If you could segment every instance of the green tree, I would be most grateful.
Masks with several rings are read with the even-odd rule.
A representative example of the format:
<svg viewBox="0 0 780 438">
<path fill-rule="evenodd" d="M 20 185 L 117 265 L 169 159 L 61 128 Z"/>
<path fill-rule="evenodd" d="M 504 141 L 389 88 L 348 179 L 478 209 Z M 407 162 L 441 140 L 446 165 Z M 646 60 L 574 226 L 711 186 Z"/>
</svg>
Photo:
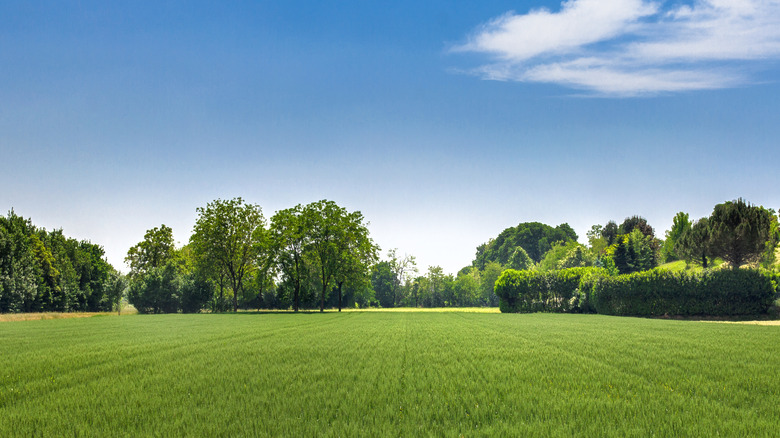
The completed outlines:
<svg viewBox="0 0 780 438">
<path fill-rule="evenodd" d="M 619 226 L 618 231 L 619 234 L 630 234 L 633 230 L 637 229 L 641 232 L 646 236 L 654 237 L 654 229 L 648 224 L 646 219 L 640 216 L 635 215 L 630 217 L 625 218 L 624 222 Z"/>
<path fill-rule="evenodd" d="M 590 230 L 586 233 L 591 250 L 594 254 L 598 255 L 602 255 L 607 246 L 610 244 L 604 236 L 605 227 L 597 224 L 592 226 Z"/>
<path fill-rule="evenodd" d="M 181 299 L 180 294 L 182 278 L 175 264 L 169 262 L 163 266 L 148 269 L 142 274 L 135 277 L 131 283 L 128 292 L 128 301 L 141 313 L 155 314 L 162 313 L 176 313 L 180 308 Z"/>
<path fill-rule="evenodd" d="M 298 312 L 301 302 L 301 288 L 305 284 L 308 273 L 307 254 L 310 244 L 310 235 L 301 204 L 297 206 L 279 211 L 272 217 L 270 228 L 270 240 L 275 262 L 287 279 L 288 285 L 292 292 L 292 303 L 294 311 Z"/>
<path fill-rule="evenodd" d="M 472 306 L 479 305 L 480 287 L 480 276 L 479 272 L 475 267 L 464 272 L 463 271 L 459 272 L 455 279 L 455 288 L 458 306 Z"/>
<path fill-rule="evenodd" d="M 654 244 L 655 239 L 651 236 L 646 236 L 639 228 L 635 228 L 634 230 L 627 234 L 619 236 L 617 242 L 607 249 L 607 255 L 613 259 L 615 265 L 621 274 L 637 272 L 651 269 L 657 266 L 657 261 L 656 250 Z"/>
<path fill-rule="evenodd" d="M 163 224 L 159 227 L 156 227 L 146 231 L 143 240 L 129 249 L 124 261 L 130 268 L 130 274 L 131 278 L 144 273 L 153 268 L 158 268 L 165 265 L 174 258 L 175 252 L 175 246 L 173 236 L 172 229 Z"/>
<path fill-rule="evenodd" d="M 595 259 L 584 246 L 573 240 L 568 242 L 558 242 L 548 251 L 540 262 L 536 268 L 540 271 L 548 271 L 574 267 L 590 266 L 594 264 Z"/>
<path fill-rule="evenodd" d="M 689 229 L 685 229 L 675 244 L 675 251 L 686 263 L 693 262 L 700 264 L 705 270 L 708 266 L 710 232 L 709 227 L 709 220 L 706 216 L 693 223 Z"/>
<path fill-rule="evenodd" d="M 673 224 L 670 230 L 666 232 L 664 242 L 662 248 L 662 254 L 661 259 L 666 262 L 677 260 L 681 257 L 676 251 L 677 243 L 683 234 L 691 228 L 692 224 L 687 213 L 682 212 L 678 212 L 673 219 Z"/>
<path fill-rule="evenodd" d="M 260 206 L 244 203 L 243 199 L 239 197 L 229 200 L 216 200 L 207 204 L 205 208 L 197 208 L 198 216 L 190 241 L 195 257 L 215 263 L 218 270 L 226 276 L 233 295 L 233 311 L 238 311 L 238 297 L 243 294 L 244 284 L 248 276 L 257 268 L 256 264 L 260 250 L 268 246 L 262 244 L 267 237 L 265 231 L 265 222 Z"/>
<path fill-rule="evenodd" d="M 116 310 L 118 314 L 121 314 L 121 302 L 127 292 L 128 286 L 127 278 L 119 272 L 114 269 L 112 269 L 106 282 L 105 291 L 106 289 L 106 296 L 108 303 L 110 303 L 112 310 Z"/>
<path fill-rule="evenodd" d="M 484 305 L 490 307 L 497 307 L 499 301 L 497 296 L 494 291 L 495 283 L 505 269 L 497 262 L 489 262 L 481 272 L 480 277 L 481 281 L 480 286 L 480 298 L 483 304 Z"/>
<path fill-rule="evenodd" d="M 495 239 L 491 239 L 488 243 L 479 246 L 473 265 L 482 271 L 490 261 L 495 261 L 505 266 L 517 247 L 522 247 L 534 262 L 539 262 L 545 253 L 550 250 L 553 244 L 560 241 L 566 242 L 577 240 L 577 235 L 569 225 L 565 223 L 554 228 L 538 222 L 520 223 L 515 227 L 508 228 L 501 232 Z"/>
<path fill-rule="evenodd" d="M 760 257 L 767 249 L 767 241 L 773 250 L 776 243 L 776 237 L 771 235 L 773 216 L 770 212 L 762 207 L 754 206 L 740 198 L 736 200 L 716 205 L 709 220 L 710 239 L 709 244 L 710 251 L 714 257 L 722 257 L 734 269 L 738 269 L 742 264 L 758 262 Z"/>
<path fill-rule="evenodd" d="M 395 303 L 394 289 L 395 287 L 395 275 L 389 261 L 380 261 L 373 266 L 371 276 L 371 282 L 375 298 L 379 302 L 380 306 L 387 308 L 394 307 Z"/>
<path fill-rule="evenodd" d="M 416 264 L 416 257 L 409 255 L 405 255 L 402 257 L 397 256 L 397 249 L 390 249 L 388 253 L 390 267 L 393 274 L 392 291 L 393 303 L 391 307 L 395 307 L 402 301 L 404 289 L 418 271 Z"/>
<path fill-rule="evenodd" d="M 601 233 L 602 237 L 606 240 L 607 246 L 610 246 L 616 243 L 618 236 L 620 233 L 618 225 L 614 221 L 610 221 L 602 228 Z"/>
<path fill-rule="evenodd" d="M 532 259 L 528 256 L 527 252 L 521 247 L 517 247 L 508 261 L 507 268 L 518 270 L 525 270 L 534 268 L 534 263 Z"/>
<path fill-rule="evenodd" d="M 309 244 L 318 263 L 320 279 L 320 312 L 324 311 L 326 294 L 335 283 L 341 296 L 343 284 L 348 280 L 359 281 L 360 275 L 364 275 L 367 269 L 376 259 L 377 248 L 369 237 L 369 233 L 362 214 L 358 211 L 350 213 L 345 209 L 337 205 L 332 201 L 323 200 L 309 204 L 303 208 L 303 216 L 307 224 L 306 228 L 310 234 Z M 339 312 L 341 309 L 341 298 L 339 298 Z"/>
</svg>

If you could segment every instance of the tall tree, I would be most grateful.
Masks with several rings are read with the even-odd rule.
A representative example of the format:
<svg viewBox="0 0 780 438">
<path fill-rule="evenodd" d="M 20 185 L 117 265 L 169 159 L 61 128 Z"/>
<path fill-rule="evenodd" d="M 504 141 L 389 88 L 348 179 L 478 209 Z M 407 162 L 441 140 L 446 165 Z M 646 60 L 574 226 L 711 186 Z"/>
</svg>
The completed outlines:
<svg viewBox="0 0 780 438">
<path fill-rule="evenodd" d="M 662 261 L 667 262 L 677 260 L 680 258 L 676 250 L 677 243 L 683 234 L 690 229 L 692 224 L 688 214 L 683 212 L 678 212 L 673 219 L 673 224 L 670 230 L 666 232 L 665 238 L 662 249 Z"/>
<path fill-rule="evenodd" d="M 340 295 L 344 282 L 369 266 L 376 258 L 376 247 L 368 236 L 369 233 L 361 212 L 357 211 L 351 213 L 331 201 L 323 200 L 306 205 L 303 209 L 303 216 L 310 234 L 310 246 L 318 262 L 320 278 L 320 312 L 324 311 L 326 294 L 335 281 Z M 342 304 L 339 300 L 339 311 Z"/>
<path fill-rule="evenodd" d="M 735 200 L 716 205 L 709 220 L 710 238 L 709 248 L 712 254 L 717 257 L 722 257 L 734 269 L 738 269 L 742 264 L 757 262 L 762 254 L 767 248 L 767 242 L 773 239 L 771 232 L 771 225 L 773 221 L 773 215 L 767 210 L 761 207 L 752 205 L 741 198 Z M 776 241 L 771 244 L 773 250 Z"/>
<path fill-rule="evenodd" d="M 144 273 L 153 268 L 158 268 L 163 266 L 175 257 L 175 245 L 171 228 L 163 224 L 159 227 L 156 227 L 146 231 L 143 240 L 129 249 L 124 261 L 130 268 L 130 276 L 133 277 Z"/>
<path fill-rule="evenodd" d="M 687 262 L 695 262 L 700 263 L 702 267 L 706 269 L 708 267 L 709 247 L 710 232 L 709 227 L 709 218 L 703 217 L 692 224 L 691 227 L 683 231 L 676 243 L 675 248 L 676 253 Z"/>
<path fill-rule="evenodd" d="M 303 208 L 300 204 L 296 206 L 276 212 L 272 218 L 269 233 L 275 261 L 292 286 L 293 297 L 292 298 L 294 311 L 298 312 L 300 307 L 301 287 L 307 277 L 307 251 L 310 245 L 310 234 L 307 228 L 307 222 L 303 214 Z"/>
<path fill-rule="evenodd" d="M 244 283 L 248 275 L 257 268 L 256 261 L 261 246 L 257 242 L 264 237 L 265 222 L 260 206 L 244 203 L 243 199 L 239 197 L 229 200 L 216 200 L 208 203 L 206 207 L 196 209 L 199 215 L 190 240 L 195 257 L 201 257 L 213 261 L 221 271 L 225 273 L 233 293 L 233 310 L 238 311 L 238 297 L 243 294 Z"/>
<path fill-rule="evenodd" d="M 403 297 L 401 295 L 403 289 L 406 285 L 414 276 L 418 271 L 415 257 L 410 255 L 405 255 L 402 257 L 397 256 L 397 249 L 390 249 L 388 253 L 390 267 L 393 274 L 392 291 L 393 303 L 393 307 L 397 306 Z"/>
</svg>

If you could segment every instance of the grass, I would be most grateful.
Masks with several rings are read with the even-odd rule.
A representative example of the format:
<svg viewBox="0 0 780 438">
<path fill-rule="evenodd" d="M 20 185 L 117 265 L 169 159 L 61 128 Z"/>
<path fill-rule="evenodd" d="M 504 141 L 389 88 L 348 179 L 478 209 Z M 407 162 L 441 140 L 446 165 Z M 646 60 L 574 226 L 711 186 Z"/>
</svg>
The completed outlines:
<svg viewBox="0 0 780 438">
<path fill-rule="evenodd" d="M 517 315 L 453 312 L 351 312 L 338 313 L 138 316 L 30 321 L 0 325 L 0 436 L 573 436 L 771 436 L 777 432 L 780 386 L 776 366 L 780 351 L 778 327 L 608 317 L 596 315 Z"/>
</svg>

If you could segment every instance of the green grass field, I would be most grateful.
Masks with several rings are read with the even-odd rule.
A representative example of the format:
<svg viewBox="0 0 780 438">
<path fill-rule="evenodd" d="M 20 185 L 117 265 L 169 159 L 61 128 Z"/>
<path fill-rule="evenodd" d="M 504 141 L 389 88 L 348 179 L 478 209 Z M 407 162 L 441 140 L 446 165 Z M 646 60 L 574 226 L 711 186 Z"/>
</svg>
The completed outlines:
<svg viewBox="0 0 780 438">
<path fill-rule="evenodd" d="M 778 374 L 780 327 L 641 319 L 583 315 L 405 312 L 348 312 L 340 313 L 134 316 L 114 316 L 0 323 L 0 436 L 599 436 L 776 436 L 780 428 L 780 380 Z"/>
</svg>

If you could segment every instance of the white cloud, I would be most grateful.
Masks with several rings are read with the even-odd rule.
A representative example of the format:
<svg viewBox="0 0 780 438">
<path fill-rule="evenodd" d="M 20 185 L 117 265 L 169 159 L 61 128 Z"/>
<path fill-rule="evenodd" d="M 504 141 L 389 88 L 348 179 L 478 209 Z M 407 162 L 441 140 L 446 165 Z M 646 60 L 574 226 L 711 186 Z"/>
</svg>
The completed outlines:
<svg viewBox="0 0 780 438">
<path fill-rule="evenodd" d="M 750 76 L 743 72 L 746 66 L 780 59 L 780 0 L 696 0 L 690 5 L 642 0 L 570 0 L 563 3 L 560 11 L 534 10 L 525 15 L 507 14 L 492 21 L 481 28 L 463 45 L 453 50 L 490 54 L 494 61 L 474 70 L 486 79 L 556 83 L 601 94 L 624 96 L 693 90 L 725 88 L 742 85 L 750 81 Z"/>
</svg>

